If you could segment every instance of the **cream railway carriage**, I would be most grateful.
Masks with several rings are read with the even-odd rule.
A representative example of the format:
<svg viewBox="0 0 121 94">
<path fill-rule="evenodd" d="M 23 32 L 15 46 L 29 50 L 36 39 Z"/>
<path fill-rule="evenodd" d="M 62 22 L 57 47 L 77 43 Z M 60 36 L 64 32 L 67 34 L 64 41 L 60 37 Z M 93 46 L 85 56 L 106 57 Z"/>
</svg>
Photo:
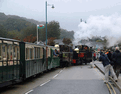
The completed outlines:
<svg viewBox="0 0 121 94">
<path fill-rule="evenodd" d="M 60 65 L 60 61 L 59 57 L 54 56 L 53 53 L 56 48 L 56 47 L 51 46 L 39 45 L 33 43 L 21 42 L 17 40 L 5 38 L 0 37 L 0 87 L 6 86 L 12 84 L 14 82 L 16 82 L 24 80 L 27 78 L 35 75 L 53 68 L 61 66 Z"/>
</svg>

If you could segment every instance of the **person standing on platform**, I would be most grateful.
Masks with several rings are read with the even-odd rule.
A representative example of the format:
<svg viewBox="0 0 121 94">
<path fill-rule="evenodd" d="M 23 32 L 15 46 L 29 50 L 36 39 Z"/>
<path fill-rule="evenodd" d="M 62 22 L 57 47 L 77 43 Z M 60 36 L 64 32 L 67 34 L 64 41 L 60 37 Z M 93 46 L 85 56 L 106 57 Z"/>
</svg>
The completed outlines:
<svg viewBox="0 0 121 94">
<path fill-rule="evenodd" d="M 94 50 L 93 57 L 94 62 L 96 59 L 96 54 Z"/>
<path fill-rule="evenodd" d="M 119 51 L 119 47 L 117 47 L 116 46 L 115 51 L 112 56 L 112 59 L 114 63 L 114 70 L 116 74 L 117 78 L 118 78 L 120 73 L 121 67 L 121 52 Z"/>
<path fill-rule="evenodd" d="M 107 83 L 109 80 L 109 71 L 110 71 L 115 81 L 116 82 L 117 82 L 117 78 L 114 71 L 112 65 L 111 67 L 110 61 L 107 56 L 108 55 L 106 55 L 102 52 L 100 53 L 101 57 L 100 55 L 99 60 L 100 62 L 101 60 L 104 67 L 105 77 L 105 81 L 103 82 Z"/>
</svg>

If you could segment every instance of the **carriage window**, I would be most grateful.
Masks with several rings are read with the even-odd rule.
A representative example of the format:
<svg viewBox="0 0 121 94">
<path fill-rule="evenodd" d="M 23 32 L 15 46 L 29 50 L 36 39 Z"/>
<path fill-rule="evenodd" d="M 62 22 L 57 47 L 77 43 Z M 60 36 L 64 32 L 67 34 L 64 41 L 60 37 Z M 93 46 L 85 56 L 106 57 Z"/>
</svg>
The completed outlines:
<svg viewBox="0 0 121 94">
<path fill-rule="evenodd" d="M 34 50 L 35 55 L 34 53 L 35 57 L 34 55 L 35 58 L 40 58 L 40 48 L 36 47 L 35 46 Z"/>
<path fill-rule="evenodd" d="M 38 51 L 38 58 L 40 58 L 40 49 L 39 47 L 37 53 Z"/>
<path fill-rule="evenodd" d="M 7 60 L 7 47 L 8 46 L 4 45 L 2 47 L 2 54 L 3 58 L 2 56 L 3 60 Z"/>
<path fill-rule="evenodd" d="M 10 49 L 10 60 L 13 60 L 13 46 L 11 44 Z"/>
<path fill-rule="evenodd" d="M 13 52 L 14 60 L 17 60 L 17 46 L 14 46 L 13 48 Z"/>
<path fill-rule="evenodd" d="M 7 51 L 7 57 L 9 61 L 10 59 L 10 46 L 9 44 Z"/>
<path fill-rule="evenodd" d="M 33 59 L 33 49 L 31 47 L 30 52 L 30 59 Z"/>
</svg>

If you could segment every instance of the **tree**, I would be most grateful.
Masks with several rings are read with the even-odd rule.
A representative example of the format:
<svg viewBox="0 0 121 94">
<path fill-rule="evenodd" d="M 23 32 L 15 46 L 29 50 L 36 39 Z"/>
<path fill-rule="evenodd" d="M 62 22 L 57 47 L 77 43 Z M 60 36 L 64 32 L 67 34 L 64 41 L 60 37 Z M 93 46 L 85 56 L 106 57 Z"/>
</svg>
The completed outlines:
<svg viewBox="0 0 121 94">
<path fill-rule="evenodd" d="M 9 38 L 16 39 L 16 38 L 20 40 L 21 38 L 21 33 L 15 30 L 11 30 L 13 31 L 8 31 L 7 36 Z"/>
<path fill-rule="evenodd" d="M 37 39 L 36 37 L 31 34 L 31 35 L 28 36 L 23 39 L 24 42 L 30 42 L 34 43 Z"/>
<path fill-rule="evenodd" d="M 48 42 L 47 45 L 54 46 L 55 44 L 54 40 L 57 38 L 52 37 L 50 38 L 48 38 Z"/>
<path fill-rule="evenodd" d="M 37 36 L 37 32 L 36 25 L 32 25 L 34 26 L 23 28 L 25 29 L 21 30 L 21 34 L 22 34 L 21 40 L 22 40 L 28 36 L 32 35 L 33 37 Z"/>
<path fill-rule="evenodd" d="M 63 43 L 68 45 L 73 42 L 68 38 L 64 38 L 63 41 Z"/>
<path fill-rule="evenodd" d="M 47 38 L 56 37 L 58 39 L 60 36 L 60 27 L 59 22 L 55 21 L 52 21 L 47 24 Z M 45 30 L 46 27 L 40 30 L 38 31 L 40 31 L 39 34 L 40 38 L 38 39 L 44 41 L 46 40 L 46 28 Z M 45 26 L 46 26 L 46 25 L 45 24 Z"/>
<path fill-rule="evenodd" d="M 20 19 L 8 18 L 8 19 L 4 21 L 3 25 L 5 26 L 7 27 L 5 27 L 7 31 L 12 31 L 13 30 L 20 31 L 25 28 L 27 27 L 31 27 L 33 24 L 22 19 Z"/>
<path fill-rule="evenodd" d="M 0 37 L 6 37 L 7 33 L 7 32 L 3 25 L 0 24 Z"/>
</svg>

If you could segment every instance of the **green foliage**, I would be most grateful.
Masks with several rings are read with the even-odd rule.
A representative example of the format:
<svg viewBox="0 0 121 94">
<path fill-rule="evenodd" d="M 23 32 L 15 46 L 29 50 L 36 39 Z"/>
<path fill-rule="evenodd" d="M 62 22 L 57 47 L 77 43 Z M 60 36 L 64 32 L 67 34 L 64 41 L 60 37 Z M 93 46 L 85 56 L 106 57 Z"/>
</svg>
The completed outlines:
<svg viewBox="0 0 121 94">
<path fill-rule="evenodd" d="M 47 27 L 48 29 L 48 38 L 52 37 L 56 37 L 58 39 L 60 35 L 60 27 L 59 22 L 55 21 L 51 21 L 51 23 L 50 21 Z"/>
<path fill-rule="evenodd" d="M 36 25 L 32 25 L 34 26 L 23 28 L 25 29 L 21 30 L 21 35 L 22 33 L 21 40 L 22 40 L 26 37 L 32 34 L 33 36 L 37 36 L 37 32 Z"/>
<path fill-rule="evenodd" d="M 7 33 L 7 32 L 3 25 L 0 24 L 0 37 L 6 37 Z"/>
<path fill-rule="evenodd" d="M 14 38 L 14 40 L 17 36 L 18 39 L 21 39 L 21 35 L 22 37 L 21 33 L 15 30 L 11 30 L 13 31 L 8 31 L 7 36 L 9 38 Z"/>
<path fill-rule="evenodd" d="M 15 30 L 20 31 L 25 28 L 32 25 L 32 24 L 24 20 L 20 19 L 18 19 L 8 18 L 3 24 L 6 28 L 7 31 Z"/>
</svg>

